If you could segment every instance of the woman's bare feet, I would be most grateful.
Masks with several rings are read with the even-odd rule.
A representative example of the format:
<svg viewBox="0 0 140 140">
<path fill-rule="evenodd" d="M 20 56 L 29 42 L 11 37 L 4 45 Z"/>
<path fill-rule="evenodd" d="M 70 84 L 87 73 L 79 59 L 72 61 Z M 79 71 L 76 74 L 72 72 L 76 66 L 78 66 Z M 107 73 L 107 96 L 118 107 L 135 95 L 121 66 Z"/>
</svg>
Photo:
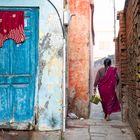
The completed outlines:
<svg viewBox="0 0 140 140">
<path fill-rule="evenodd" d="M 106 121 L 110 121 L 110 115 L 107 114 L 106 118 L 105 119 Z"/>
<path fill-rule="evenodd" d="M 105 112 L 104 119 L 106 119 L 107 115 Z"/>
</svg>

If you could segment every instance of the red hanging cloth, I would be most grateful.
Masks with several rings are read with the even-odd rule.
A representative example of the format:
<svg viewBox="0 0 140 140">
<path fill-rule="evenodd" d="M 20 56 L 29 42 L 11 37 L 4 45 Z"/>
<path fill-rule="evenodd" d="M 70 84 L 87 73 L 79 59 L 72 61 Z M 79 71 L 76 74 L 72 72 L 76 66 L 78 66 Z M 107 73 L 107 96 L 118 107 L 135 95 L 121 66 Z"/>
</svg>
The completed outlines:
<svg viewBox="0 0 140 140">
<path fill-rule="evenodd" d="M 24 11 L 0 11 L 0 46 L 1 48 L 5 40 L 9 39 L 13 39 L 16 43 L 20 43 L 24 41 L 25 40 L 24 29 Z"/>
</svg>

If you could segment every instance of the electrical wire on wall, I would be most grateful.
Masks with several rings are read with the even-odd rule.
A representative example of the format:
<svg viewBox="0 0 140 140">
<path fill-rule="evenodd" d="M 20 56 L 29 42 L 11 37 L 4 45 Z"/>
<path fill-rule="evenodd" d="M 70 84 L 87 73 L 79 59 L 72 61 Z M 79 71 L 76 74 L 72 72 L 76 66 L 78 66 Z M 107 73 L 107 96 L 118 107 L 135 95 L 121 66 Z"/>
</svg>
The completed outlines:
<svg viewBox="0 0 140 140">
<path fill-rule="evenodd" d="M 62 31 L 63 37 L 64 39 L 65 37 L 65 33 L 64 29 L 60 15 L 57 9 L 53 3 L 49 0 L 47 0 L 53 7 L 55 10 L 58 16 L 60 23 Z"/>
<path fill-rule="evenodd" d="M 91 32 L 92 42 L 93 46 L 95 44 L 94 39 L 95 34 L 94 33 L 93 21 L 94 7 L 94 1 L 92 0 L 91 1 L 90 5 L 91 9 Z"/>
</svg>

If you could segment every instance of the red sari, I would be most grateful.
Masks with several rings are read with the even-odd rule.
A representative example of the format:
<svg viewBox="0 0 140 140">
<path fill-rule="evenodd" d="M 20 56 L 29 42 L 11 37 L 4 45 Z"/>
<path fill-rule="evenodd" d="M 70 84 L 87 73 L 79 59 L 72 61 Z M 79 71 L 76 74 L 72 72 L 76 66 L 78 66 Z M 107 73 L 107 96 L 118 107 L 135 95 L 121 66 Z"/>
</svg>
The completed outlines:
<svg viewBox="0 0 140 140">
<path fill-rule="evenodd" d="M 109 67 L 106 72 L 104 76 L 100 78 L 98 84 L 98 89 L 102 100 L 101 104 L 102 103 L 103 110 L 106 116 L 108 114 L 109 116 L 112 112 L 116 112 L 120 111 L 120 105 L 116 95 L 115 89 L 117 82 L 116 77 L 116 73 L 117 69 L 113 67 Z"/>
</svg>

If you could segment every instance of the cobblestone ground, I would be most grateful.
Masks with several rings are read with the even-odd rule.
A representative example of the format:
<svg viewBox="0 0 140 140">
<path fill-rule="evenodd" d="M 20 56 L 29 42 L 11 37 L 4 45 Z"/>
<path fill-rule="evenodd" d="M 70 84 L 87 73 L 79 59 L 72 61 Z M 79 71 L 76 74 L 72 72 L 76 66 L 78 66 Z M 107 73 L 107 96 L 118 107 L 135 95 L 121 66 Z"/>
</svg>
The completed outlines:
<svg viewBox="0 0 140 140">
<path fill-rule="evenodd" d="M 84 120 L 86 119 L 81 119 L 73 120 L 69 119 L 67 122 L 67 128 L 65 133 L 64 134 L 64 139 L 67 140 L 136 140 L 135 136 L 128 123 L 123 123 L 121 120 L 121 114 L 119 113 L 115 113 L 111 115 L 111 121 L 105 121 L 103 117 L 104 115 L 102 112 L 101 104 L 97 105 L 91 104 L 91 110 L 90 119 Z"/>
</svg>

